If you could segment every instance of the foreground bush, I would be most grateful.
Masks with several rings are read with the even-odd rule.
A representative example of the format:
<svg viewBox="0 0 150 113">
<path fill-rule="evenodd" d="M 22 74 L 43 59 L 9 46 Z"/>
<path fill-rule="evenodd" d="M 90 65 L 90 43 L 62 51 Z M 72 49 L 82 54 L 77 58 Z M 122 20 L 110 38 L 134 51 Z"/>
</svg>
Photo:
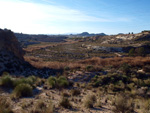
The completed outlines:
<svg viewBox="0 0 150 113">
<path fill-rule="evenodd" d="M 48 81 L 48 83 L 52 89 L 53 88 L 56 86 L 56 77 L 54 77 L 50 76 L 47 81 Z"/>
<path fill-rule="evenodd" d="M 60 76 L 57 80 L 57 84 L 59 88 L 65 88 L 69 86 L 69 83 L 67 79 L 65 78 L 67 77 Z"/>
<path fill-rule="evenodd" d="M 13 92 L 13 96 L 16 98 L 25 97 L 29 97 L 33 95 L 32 92 L 32 87 L 28 84 L 27 84 L 21 83 L 23 84 L 18 84 L 20 85 L 16 86 Z"/>
<path fill-rule="evenodd" d="M 6 75 L 2 76 L 1 80 L 0 83 L 1 81 L 0 85 L 4 87 L 11 88 L 13 87 L 13 80 L 11 76 L 9 75 Z"/>
<path fill-rule="evenodd" d="M 35 83 L 37 79 L 34 75 L 30 76 L 27 78 L 30 79 L 32 83 Z"/>
</svg>

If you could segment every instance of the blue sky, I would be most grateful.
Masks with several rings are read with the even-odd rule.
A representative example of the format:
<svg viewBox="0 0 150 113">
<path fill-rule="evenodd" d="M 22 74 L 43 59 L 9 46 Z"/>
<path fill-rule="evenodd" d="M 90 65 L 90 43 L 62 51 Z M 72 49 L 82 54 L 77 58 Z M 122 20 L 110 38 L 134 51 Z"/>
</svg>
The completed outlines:
<svg viewBox="0 0 150 113">
<path fill-rule="evenodd" d="M 10 29 L 15 32 L 19 32 L 33 34 L 53 34 L 74 33 L 78 33 L 86 31 L 92 33 L 99 33 L 103 32 L 107 34 L 111 34 L 124 33 L 132 32 L 137 33 L 143 30 L 150 30 L 150 9 L 149 4 L 150 6 L 150 0 L 0 0 L 0 15 L 1 13 L 0 22 L 0 28 L 6 28 Z"/>
</svg>

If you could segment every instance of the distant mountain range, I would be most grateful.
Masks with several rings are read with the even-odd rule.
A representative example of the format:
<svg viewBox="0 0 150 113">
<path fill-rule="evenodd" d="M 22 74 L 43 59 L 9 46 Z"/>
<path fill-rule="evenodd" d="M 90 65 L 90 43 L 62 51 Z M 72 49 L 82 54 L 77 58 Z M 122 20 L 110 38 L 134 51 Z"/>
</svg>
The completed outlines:
<svg viewBox="0 0 150 113">
<path fill-rule="evenodd" d="M 98 36 L 106 36 L 106 34 L 104 33 L 96 33 L 98 34 L 93 33 L 83 32 L 82 33 L 76 34 L 71 34 L 68 36 L 77 37 L 85 37 Z"/>
</svg>

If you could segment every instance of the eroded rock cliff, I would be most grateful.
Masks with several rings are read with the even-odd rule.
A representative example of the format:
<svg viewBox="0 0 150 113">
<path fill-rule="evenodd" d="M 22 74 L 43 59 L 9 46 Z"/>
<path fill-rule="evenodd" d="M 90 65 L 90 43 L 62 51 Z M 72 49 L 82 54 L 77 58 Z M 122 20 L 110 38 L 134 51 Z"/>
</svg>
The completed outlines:
<svg viewBox="0 0 150 113">
<path fill-rule="evenodd" d="M 4 30 L 0 29 L 0 51 L 7 52 L 8 52 L 14 55 L 20 59 L 24 60 L 23 59 L 24 52 L 20 46 L 20 45 L 17 39 L 12 31 L 8 30 Z"/>
<path fill-rule="evenodd" d="M 24 61 L 23 54 L 24 56 L 24 52 L 19 43 L 13 32 L 9 30 L 4 30 L 0 29 L 0 74 L 1 76 L 3 72 L 7 72 L 13 75 L 19 76 L 23 75 L 24 76 L 37 75 L 35 76 L 48 77 L 49 75 L 53 75 L 55 72 L 55 70 L 50 69 L 46 68 L 42 69 L 38 69 L 34 67 L 30 64 L 28 62 Z"/>
</svg>

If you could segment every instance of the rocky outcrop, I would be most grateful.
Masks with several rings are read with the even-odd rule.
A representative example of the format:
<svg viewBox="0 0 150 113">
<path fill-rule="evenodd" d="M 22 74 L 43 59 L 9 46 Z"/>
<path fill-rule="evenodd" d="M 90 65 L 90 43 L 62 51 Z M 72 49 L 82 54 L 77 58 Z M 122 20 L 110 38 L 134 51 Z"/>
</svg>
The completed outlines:
<svg viewBox="0 0 150 113">
<path fill-rule="evenodd" d="M 9 30 L 4 30 L 0 29 L 0 74 L 1 76 L 3 72 L 7 72 L 11 74 L 11 75 L 22 76 L 20 75 L 24 76 L 37 75 L 35 76 L 48 77 L 50 75 L 54 75 L 56 71 L 51 69 L 46 68 L 42 69 L 38 69 L 34 67 L 30 64 L 28 62 L 24 61 L 23 54 L 24 56 L 24 52 L 20 46 L 20 45 L 13 32 Z"/>
<path fill-rule="evenodd" d="M 24 60 L 23 59 L 24 52 L 20 46 L 20 45 L 17 39 L 12 31 L 6 29 L 4 30 L 0 29 L 0 51 L 3 51 L 8 52 L 14 55 L 20 59 Z"/>
</svg>

